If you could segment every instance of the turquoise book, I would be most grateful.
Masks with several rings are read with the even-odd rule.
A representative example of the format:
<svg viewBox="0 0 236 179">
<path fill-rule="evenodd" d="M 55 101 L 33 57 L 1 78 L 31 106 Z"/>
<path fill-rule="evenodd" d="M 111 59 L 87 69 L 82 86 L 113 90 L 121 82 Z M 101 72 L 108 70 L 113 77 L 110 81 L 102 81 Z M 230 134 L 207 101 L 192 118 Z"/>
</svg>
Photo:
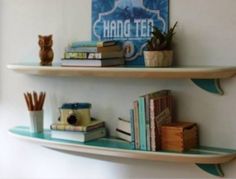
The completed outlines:
<svg viewBox="0 0 236 179">
<path fill-rule="evenodd" d="M 146 127 L 145 111 L 145 98 L 146 97 L 143 96 L 139 97 L 138 101 L 139 105 L 139 122 L 140 126 L 139 124 L 140 134 L 140 148 L 141 150 L 145 150 L 146 152 L 147 148 L 147 142 Z"/>
<path fill-rule="evenodd" d="M 70 46 L 71 48 L 86 47 L 102 47 L 115 45 L 115 44 L 119 42 L 115 40 L 95 40 L 93 41 L 83 41 L 73 42 Z"/>
</svg>

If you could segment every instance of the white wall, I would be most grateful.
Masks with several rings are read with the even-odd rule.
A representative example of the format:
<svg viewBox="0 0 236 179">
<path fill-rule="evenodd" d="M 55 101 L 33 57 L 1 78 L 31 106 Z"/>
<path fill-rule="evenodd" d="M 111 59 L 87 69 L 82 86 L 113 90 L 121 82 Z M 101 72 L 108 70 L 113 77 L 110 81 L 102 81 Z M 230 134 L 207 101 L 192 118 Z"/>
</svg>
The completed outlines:
<svg viewBox="0 0 236 179">
<path fill-rule="evenodd" d="M 90 23 L 91 1 L 81 0 L 0 0 L 0 82 L 0 178 L 101 178 L 105 179 L 138 178 L 212 178 L 208 174 L 203 172 L 193 165 L 163 162 L 155 162 L 83 155 L 79 156 L 53 151 L 34 144 L 21 141 L 9 136 L 7 132 L 9 128 L 18 125 L 28 125 L 27 113 L 22 93 L 31 90 L 44 90 L 48 93 L 45 109 L 45 127 L 49 127 L 50 123 L 56 120 L 58 113 L 57 108 L 64 102 L 88 101 L 93 104 L 92 112 L 94 116 L 106 120 L 109 127 L 114 130 L 117 117 L 128 117 L 132 102 L 139 96 L 148 92 L 164 88 L 172 88 L 176 96 L 178 108 L 178 119 L 198 122 L 200 129 L 200 139 L 202 144 L 221 147 L 236 148 L 236 122 L 235 118 L 236 78 L 222 80 L 222 85 L 226 94 L 222 97 L 206 93 L 192 84 L 190 80 L 150 80 L 128 79 L 108 79 L 84 77 L 80 78 L 40 77 L 17 74 L 5 68 L 8 63 L 21 62 L 38 62 L 38 55 L 37 34 L 54 34 L 54 41 L 55 61 L 62 56 L 64 47 L 73 40 L 85 40 L 90 38 Z M 236 31 L 236 0 L 180 0 L 176 1 L 172 0 L 170 9 L 171 13 L 171 23 L 179 21 L 176 39 L 176 59 L 179 65 L 236 65 L 235 61 L 236 55 L 235 51 Z M 223 166 L 227 177 L 236 178 L 236 160 Z"/>
</svg>

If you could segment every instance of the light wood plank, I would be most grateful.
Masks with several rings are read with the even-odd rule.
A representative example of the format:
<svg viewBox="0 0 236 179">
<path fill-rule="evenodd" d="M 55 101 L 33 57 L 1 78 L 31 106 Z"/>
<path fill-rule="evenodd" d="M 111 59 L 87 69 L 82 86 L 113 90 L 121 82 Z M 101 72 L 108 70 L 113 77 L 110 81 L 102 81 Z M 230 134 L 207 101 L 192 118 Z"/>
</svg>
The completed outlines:
<svg viewBox="0 0 236 179">
<path fill-rule="evenodd" d="M 50 66 L 45 66 L 21 64 L 10 64 L 6 66 L 9 69 L 21 73 L 34 75 L 53 76 L 79 76 L 98 77 L 102 77 L 125 78 L 161 78 L 178 79 L 182 78 L 191 79 L 217 79 L 228 78 L 233 77 L 236 73 L 236 66 L 230 67 L 224 67 L 226 66 L 218 67 L 182 67 L 160 68 L 144 68 L 112 67 L 72 67 Z"/>
</svg>

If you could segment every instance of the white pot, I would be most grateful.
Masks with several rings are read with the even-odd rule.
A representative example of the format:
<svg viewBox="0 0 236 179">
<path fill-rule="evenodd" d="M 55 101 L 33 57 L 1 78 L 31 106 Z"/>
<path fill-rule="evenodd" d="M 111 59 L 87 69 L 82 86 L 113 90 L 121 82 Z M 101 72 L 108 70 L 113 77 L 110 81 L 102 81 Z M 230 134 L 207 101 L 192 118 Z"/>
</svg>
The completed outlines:
<svg viewBox="0 0 236 179">
<path fill-rule="evenodd" d="M 145 65 L 147 67 L 168 67 L 172 66 L 173 56 L 173 51 L 171 50 L 167 51 L 144 51 L 144 55 Z"/>
</svg>

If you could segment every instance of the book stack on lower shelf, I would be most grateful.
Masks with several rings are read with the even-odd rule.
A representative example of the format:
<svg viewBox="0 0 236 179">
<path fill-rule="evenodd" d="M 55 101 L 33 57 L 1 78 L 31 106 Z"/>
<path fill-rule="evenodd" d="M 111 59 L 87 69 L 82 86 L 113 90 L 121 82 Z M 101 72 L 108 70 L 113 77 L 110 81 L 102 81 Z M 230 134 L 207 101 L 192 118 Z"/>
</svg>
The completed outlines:
<svg viewBox="0 0 236 179">
<path fill-rule="evenodd" d="M 139 97 L 138 100 L 134 101 L 133 105 L 133 109 L 131 109 L 131 126 L 134 132 L 131 135 L 131 139 L 133 139 L 132 144 L 133 142 L 133 148 L 136 149 L 148 151 L 157 151 L 161 149 L 161 125 L 171 123 L 173 120 L 173 97 L 170 90 L 162 90 L 156 92 L 150 93 Z"/>
<path fill-rule="evenodd" d="M 81 142 L 85 142 L 100 138 L 106 136 L 106 132 L 105 123 L 106 122 L 92 118 L 91 119 L 90 112 L 91 104 L 87 103 L 64 103 L 60 109 L 60 116 L 59 120 L 55 123 L 51 124 L 50 129 L 51 127 L 51 137 L 55 139 L 60 139 L 74 141 Z"/>
<path fill-rule="evenodd" d="M 69 67 L 70 66 L 77 66 L 92 67 L 119 66 L 124 64 L 123 51 L 121 46 L 118 41 L 110 40 L 106 40 L 108 41 L 82 41 L 73 43 L 65 50 L 64 57 L 61 61 L 61 65 Z"/>
<path fill-rule="evenodd" d="M 65 124 L 55 123 L 50 126 L 51 130 L 51 137 L 57 139 L 69 140 L 74 141 L 81 142 L 85 142 L 103 137 L 107 136 L 106 135 L 105 121 L 101 121 L 94 119 L 93 119 L 91 123 L 86 126 L 75 126 L 67 124 Z"/>
</svg>

